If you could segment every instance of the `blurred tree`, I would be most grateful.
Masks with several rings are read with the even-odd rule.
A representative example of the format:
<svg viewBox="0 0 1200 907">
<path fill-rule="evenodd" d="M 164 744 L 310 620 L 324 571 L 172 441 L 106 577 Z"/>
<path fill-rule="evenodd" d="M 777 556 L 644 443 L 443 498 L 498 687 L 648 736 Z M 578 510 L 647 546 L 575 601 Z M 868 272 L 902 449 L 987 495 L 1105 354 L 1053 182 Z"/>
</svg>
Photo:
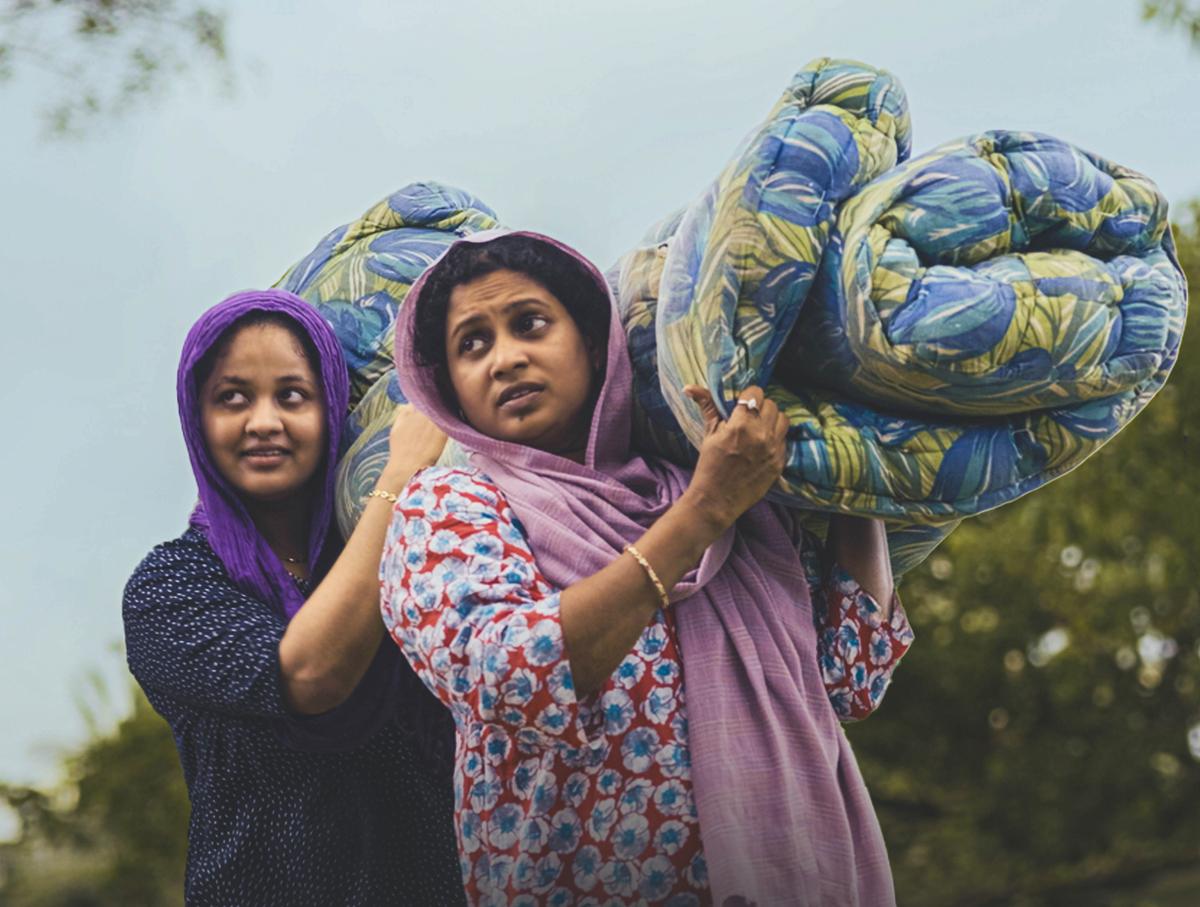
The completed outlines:
<svg viewBox="0 0 1200 907">
<path fill-rule="evenodd" d="M 1 0 L 0 5 L 0 80 L 12 78 L 20 68 L 35 68 L 49 75 L 58 86 L 59 99 L 46 109 L 49 132 L 59 136 L 76 133 L 98 115 L 122 113 L 163 87 L 164 83 L 186 70 L 195 56 L 217 64 L 226 80 L 225 15 L 196 0 Z"/>
<path fill-rule="evenodd" d="M 880 714 L 849 730 L 881 815 L 903 904 L 925 907 L 1007 904 L 1035 907 L 1200 904 L 1200 359 L 1184 352 L 1168 384 L 1131 427 L 1078 470 L 1014 505 L 966 522 L 903 587 L 919 638 Z M 1200 209 L 1197 204 L 1190 227 L 1178 232 L 1181 256 L 1192 286 L 1200 285 Z M 1147 900 L 1144 887 L 1168 870 L 1191 878 L 1181 900 Z M 1189 333 L 1200 337 L 1200 316 L 1192 306 Z"/>
<path fill-rule="evenodd" d="M 1200 4 L 1194 0 L 1143 0 L 1142 5 L 1143 18 L 1148 21 L 1158 21 L 1169 27 L 1179 28 L 1187 32 L 1193 45 L 1200 47 Z"/>
<path fill-rule="evenodd" d="M 94 735 L 92 740 L 65 761 L 66 782 L 52 793 L 28 788 L 0 785 L 0 800 L 6 801 L 18 816 L 22 830 L 16 842 L 0 847 L 0 903 L 14 907 L 101 907 L 105 905 L 137 905 L 141 907 L 173 907 L 182 903 L 184 861 L 189 804 L 170 730 L 137 690 L 132 711 L 111 733 Z"/>
</svg>

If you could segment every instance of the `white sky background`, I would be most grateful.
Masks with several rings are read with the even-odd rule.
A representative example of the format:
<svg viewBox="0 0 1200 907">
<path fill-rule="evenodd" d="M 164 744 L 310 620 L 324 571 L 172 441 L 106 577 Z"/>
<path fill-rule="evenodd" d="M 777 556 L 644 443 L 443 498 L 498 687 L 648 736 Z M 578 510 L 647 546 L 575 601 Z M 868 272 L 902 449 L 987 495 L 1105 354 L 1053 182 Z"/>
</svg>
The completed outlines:
<svg viewBox="0 0 1200 907">
<path fill-rule="evenodd" d="M 99 669 L 116 693 L 108 717 L 124 711 L 126 674 L 112 645 L 121 639 L 120 594 L 127 575 L 152 545 L 181 532 L 195 491 L 174 412 L 174 370 L 185 330 L 200 312 L 235 289 L 269 285 L 330 230 L 407 182 L 430 177 L 469 189 L 495 208 L 507 224 L 557 234 L 606 266 L 658 218 L 693 198 L 715 176 L 742 136 L 762 119 L 796 70 L 816 56 L 847 56 L 889 68 L 909 91 L 917 153 L 949 138 L 994 127 L 1047 131 L 1153 176 L 1174 204 L 1200 197 L 1200 53 L 1190 51 L 1183 35 L 1140 23 L 1138 0 L 1018 0 L 829 2 L 748 0 L 728 4 L 610 0 L 604 3 L 353 0 L 323 4 L 228 0 L 230 51 L 238 83 L 233 97 L 224 97 L 203 68 L 134 116 L 102 122 L 80 141 L 44 140 L 39 113 L 54 99 L 46 83 L 28 75 L 0 87 L 0 270 L 6 311 L 0 334 L 0 403 L 6 427 L 0 449 L 4 517 L 0 526 L 0 780 L 46 783 L 57 777 L 57 748 L 78 742 L 86 731 L 75 698 L 89 670 Z"/>
</svg>

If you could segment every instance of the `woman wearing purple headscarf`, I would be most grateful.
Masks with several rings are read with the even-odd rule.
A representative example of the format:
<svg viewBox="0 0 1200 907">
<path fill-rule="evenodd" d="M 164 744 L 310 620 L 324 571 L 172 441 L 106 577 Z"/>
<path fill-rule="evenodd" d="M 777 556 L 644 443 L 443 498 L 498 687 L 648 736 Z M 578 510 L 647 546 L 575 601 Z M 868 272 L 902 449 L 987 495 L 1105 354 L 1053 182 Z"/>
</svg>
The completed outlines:
<svg viewBox="0 0 1200 907">
<path fill-rule="evenodd" d="M 458 904 L 463 900 L 454 845 L 448 748 L 453 732 L 443 707 L 432 698 L 382 635 L 377 569 L 391 502 L 415 470 L 436 461 L 445 436 L 413 411 L 401 412 L 391 433 L 390 458 L 354 532 L 343 547 L 331 524 L 333 477 L 347 404 L 348 374 L 336 337 L 314 308 L 287 292 L 271 290 L 236 294 L 202 315 L 185 340 L 177 381 L 179 413 L 200 499 L 185 533 L 155 548 L 135 571 L 125 590 L 123 609 L 129 668 L 174 733 L 191 801 L 185 896 L 190 905 L 299 905 Z"/>
<path fill-rule="evenodd" d="M 458 834 L 468 898 L 479 904 L 857 905 L 879 907 L 895 901 L 880 829 L 839 719 L 862 718 L 877 705 L 912 635 L 894 593 L 883 527 L 877 521 L 835 516 L 826 545 L 798 530 L 787 512 L 761 500 L 782 471 L 786 419 L 758 387 L 745 388 L 724 417 L 706 390 L 687 389 L 706 417 L 708 432 L 691 471 L 631 450 L 631 367 L 618 314 L 600 273 L 572 249 L 538 234 L 479 234 L 456 244 L 413 287 L 397 321 L 397 372 L 408 399 L 468 451 L 469 467 L 421 470 L 402 495 L 386 540 L 382 567 L 384 621 L 423 681 L 451 708 L 458 730 L 455 779 Z"/>
</svg>

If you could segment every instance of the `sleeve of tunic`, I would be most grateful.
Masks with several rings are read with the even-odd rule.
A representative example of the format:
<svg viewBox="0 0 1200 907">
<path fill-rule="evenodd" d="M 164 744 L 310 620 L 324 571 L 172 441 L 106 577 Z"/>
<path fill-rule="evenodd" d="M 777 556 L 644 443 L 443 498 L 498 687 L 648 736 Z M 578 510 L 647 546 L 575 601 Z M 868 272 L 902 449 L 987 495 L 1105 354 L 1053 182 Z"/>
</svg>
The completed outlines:
<svg viewBox="0 0 1200 907">
<path fill-rule="evenodd" d="M 559 612 L 559 594 L 540 573 L 518 521 L 496 485 L 469 469 L 433 468 L 417 473 L 395 507 L 381 565 L 381 603 L 385 625 L 421 679 L 451 710 L 461 729 L 486 725 L 525 747 L 578 747 L 587 744 L 585 721 L 575 695 Z"/>
<path fill-rule="evenodd" d="M 236 588 L 203 538 L 193 532 L 155 548 L 137 568 L 123 591 L 123 613 L 128 666 L 141 686 L 201 708 L 242 716 L 287 717 L 280 681 L 278 648 L 286 623 L 267 606 Z"/>
<path fill-rule="evenodd" d="M 812 533 L 803 532 L 800 553 L 812 600 L 813 616 L 818 632 L 818 657 L 824 683 L 835 712 L 842 721 L 856 721 L 867 717 L 880 705 L 898 664 L 913 642 L 914 635 L 897 593 L 893 592 L 890 619 L 884 619 L 884 609 L 836 562 L 827 564 L 823 547 Z"/>
</svg>

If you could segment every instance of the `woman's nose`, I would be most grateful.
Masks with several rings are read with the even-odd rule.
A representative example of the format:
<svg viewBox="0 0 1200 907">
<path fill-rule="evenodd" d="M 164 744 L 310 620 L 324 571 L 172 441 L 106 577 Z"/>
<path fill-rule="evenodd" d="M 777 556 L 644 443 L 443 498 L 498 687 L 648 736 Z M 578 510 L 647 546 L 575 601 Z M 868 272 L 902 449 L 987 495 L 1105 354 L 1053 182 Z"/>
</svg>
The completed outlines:
<svg viewBox="0 0 1200 907">
<path fill-rule="evenodd" d="M 259 435 L 269 435 L 282 430 L 282 422 L 278 409 L 273 399 L 260 399 L 251 407 L 246 425 L 247 433 Z"/>
<path fill-rule="evenodd" d="M 518 338 L 502 336 L 498 336 L 493 342 L 492 357 L 492 374 L 494 378 L 506 375 L 527 365 L 529 360 L 525 346 Z"/>
</svg>

